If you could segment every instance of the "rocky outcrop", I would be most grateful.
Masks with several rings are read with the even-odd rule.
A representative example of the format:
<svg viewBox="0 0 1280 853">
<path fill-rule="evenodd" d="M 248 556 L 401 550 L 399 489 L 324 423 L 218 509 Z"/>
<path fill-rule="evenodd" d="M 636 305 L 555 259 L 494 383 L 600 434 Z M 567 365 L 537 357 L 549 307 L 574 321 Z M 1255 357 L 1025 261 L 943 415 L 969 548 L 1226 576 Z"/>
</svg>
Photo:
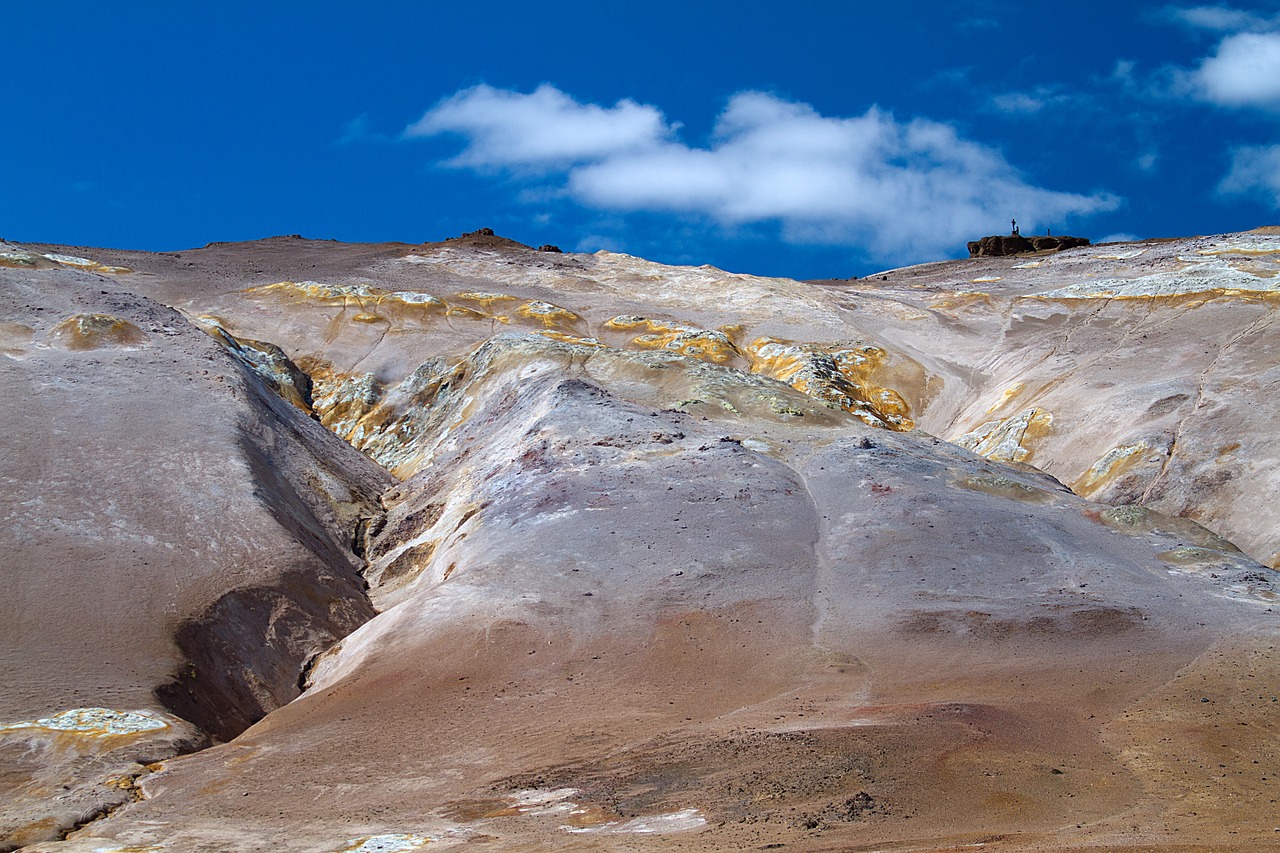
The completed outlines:
<svg viewBox="0 0 1280 853">
<path fill-rule="evenodd" d="M 995 257 L 1044 252 L 1053 252 L 1090 245 L 1090 241 L 1086 238 L 1070 236 L 1024 236 L 1019 234 L 988 236 L 967 244 L 970 257 Z"/>
<path fill-rule="evenodd" d="M 482 844 L 516 850 L 958 847 L 1254 850 L 1274 842 L 1275 713 L 1277 574 L 1256 561 L 1280 549 L 1278 442 L 1280 235 L 1256 233 L 941 262 L 828 285 L 656 264 L 625 255 L 538 252 L 489 233 L 436 244 L 358 246 L 284 238 L 163 255 L 0 245 L 0 383 L 10 394 L 0 435 L 0 573 L 14 605 L 0 631 L 0 828 L 34 853 L 180 849 L 329 853 Z M 205 336 L 163 301 L 199 319 Z"/>
<path fill-rule="evenodd" d="M 728 273 L 708 267 L 671 267 L 613 253 L 560 255 L 447 243 L 382 253 L 378 247 L 294 241 L 320 281 L 231 281 L 213 288 L 209 276 L 235 266 L 236 251 L 261 258 L 262 242 L 184 258 L 146 280 L 194 313 L 221 316 L 243 340 L 272 342 L 300 362 L 317 385 L 316 413 L 345 438 L 403 472 L 413 469 L 411 424 L 422 418 L 400 399 L 421 398 L 423 389 L 399 384 L 430 359 L 452 364 L 498 332 L 528 331 L 568 343 L 636 351 L 663 351 L 781 379 L 829 402 L 895 428 L 910 425 L 958 440 L 1034 407 L 1054 417 L 1050 428 L 1025 434 L 1027 460 L 1106 503 L 1149 502 L 1164 512 L 1185 513 L 1223 532 L 1256 557 L 1280 566 L 1280 508 L 1256 497 L 1280 486 L 1280 473 L 1247 463 L 1257 453 L 1268 459 L 1280 451 L 1261 422 L 1276 366 L 1260 354 L 1276 328 L 1277 236 L 1259 232 L 1218 237 L 1079 247 L 1069 252 L 975 259 L 898 270 L 832 286 Z M 139 256 L 120 254 L 102 260 L 121 268 L 143 263 Z M 984 453 L 1009 443 L 978 438 L 973 447 Z M 1187 366 L 1174 376 L 1166 368 L 1171 352 Z M 16 340 L 27 334 L 23 323 L 9 327 Z M 1112 465 L 1121 449 L 1142 446 Z M 1198 376 L 1210 379 L 1202 401 Z M 147 265 L 170 261 L 154 254 Z"/>
<path fill-rule="evenodd" d="M 874 839 L 946 839 L 1025 826 L 1028 814 L 1050 827 L 1104 821 L 1152 806 L 1137 787 L 1164 779 L 1157 771 L 1139 777 L 1099 728 L 1193 661 L 1210 638 L 1269 624 L 1270 573 L 1194 524 L 1145 512 L 1120 513 L 1082 500 L 1043 473 L 993 463 L 923 434 L 870 428 L 856 416 L 782 383 L 674 353 L 629 351 L 503 334 L 466 359 L 419 429 L 431 463 L 385 494 L 387 516 L 363 536 L 379 615 L 314 662 L 306 693 L 222 750 L 197 754 L 148 778 L 150 797 L 101 827 L 95 843 L 154 840 L 158 822 L 205 834 L 235 818 L 223 845 L 249 849 L 262 807 L 306 779 L 306 837 L 280 842 L 292 851 L 360 849 L 349 837 L 471 838 L 550 849 L 599 850 L 592 838 L 700 833 L 686 842 L 701 850 L 747 849 L 811 837 L 869 846 Z M 1169 729 L 1158 719 L 1145 726 L 1127 720 L 1132 753 L 1152 754 Z M 1239 675 L 1222 673 L 1196 695 L 1223 697 Z M 999 768 L 961 783 L 936 768 Z M 861 792 L 880 806 L 873 815 L 845 805 Z M 1280 667 L 1274 656 L 1248 664 L 1260 675 Z"/>
<path fill-rule="evenodd" d="M 299 409 L 269 390 L 252 358 L 238 357 L 172 310 L 103 278 L 101 270 L 60 265 L 0 270 L 0 321 L 25 327 L 0 356 L 0 381 L 8 400 L 0 414 L 0 576 L 12 614 L 0 627 L 0 767 L 0 846 L 44 842 L 133 798 L 133 781 L 147 766 L 217 737 L 228 739 L 299 693 L 298 675 L 306 661 L 373 616 L 350 540 L 359 519 L 380 513 L 377 498 L 390 477 Z M 85 720 L 141 722 L 132 729 L 100 732 Z"/>
</svg>

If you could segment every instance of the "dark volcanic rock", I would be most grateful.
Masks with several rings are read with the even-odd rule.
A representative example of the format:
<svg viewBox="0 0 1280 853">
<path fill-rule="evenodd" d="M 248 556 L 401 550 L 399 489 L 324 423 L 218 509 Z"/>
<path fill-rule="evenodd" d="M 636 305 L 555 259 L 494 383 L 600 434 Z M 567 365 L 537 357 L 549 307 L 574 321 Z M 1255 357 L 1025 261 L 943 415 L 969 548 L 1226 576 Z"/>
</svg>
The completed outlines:
<svg viewBox="0 0 1280 853">
<path fill-rule="evenodd" d="M 1056 251 L 1090 245 L 1090 241 L 1086 238 L 1067 236 L 1056 237 L 1043 235 L 1027 237 L 1017 234 L 988 236 L 967 244 L 970 257 L 1003 256 L 1022 254 L 1043 251 Z"/>
<path fill-rule="evenodd" d="M 457 237 L 449 238 L 441 243 L 423 243 L 424 246 L 450 245 L 504 250 L 509 249 L 528 250 L 532 247 L 514 240 L 496 234 L 492 228 L 485 227 L 470 232 L 466 232 Z"/>
</svg>

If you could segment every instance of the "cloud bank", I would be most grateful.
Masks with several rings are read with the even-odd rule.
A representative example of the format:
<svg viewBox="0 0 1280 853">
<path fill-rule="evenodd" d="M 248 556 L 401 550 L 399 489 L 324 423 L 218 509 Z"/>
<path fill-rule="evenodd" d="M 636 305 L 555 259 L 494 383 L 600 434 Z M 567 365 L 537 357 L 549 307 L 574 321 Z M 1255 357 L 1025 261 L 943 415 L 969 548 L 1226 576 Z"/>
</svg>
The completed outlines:
<svg viewBox="0 0 1280 853">
<path fill-rule="evenodd" d="M 1205 59 L 1199 67 L 1192 72 L 1191 80 L 1198 94 L 1205 100 L 1226 107 L 1246 107 L 1280 110 L 1280 32 L 1239 32 L 1224 38 L 1213 55 Z"/>
<path fill-rule="evenodd" d="M 547 84 L 528 94 L 482 86 L 463 90 L 439 103 L 405 131 L 409 138 L 453 133 L 465 139 L 464 149 L 447 164 L 484 173 L 508 173 L 589 208 L 612 211 L 644 211 L 704 217 L 726 228 L 775 222 L 787 243 L 857 246 L 882 259 L 901 259 L 931 253 L 953 253 L 968 239 L 1003 229 L 1015 215 L 1026 230 L 1045 226 L 1065 229 L 1073 219 L 1115 208 L 1119 200 L 1106 193 L 1081 194 L 1055 191 L 1028 183 L 995 148 L 961 138 L 952 126 L 924 119 L 901 121 L 876 107 L 852 118 L 822 116 L 810 106 L 759 91 L 734 95 L 718 117 L 706 146 L 689 146 L 657 108 L 624 99 L 610 108 L 582 102 Z"/>
<path fill-rule="evenodd" d="M 1191 95 L 1197 99 L 1228 108 L 1254 108 L 1266 110 L 1280 110 L 1280 14 L 1262 15 L 1255 11 L 1220 5 L 1167 10 L 1170 19 L 1193 29 L 1221 37 L 1214 52 L 1203 59 L 1196 68 L 1173 70 L 1173 94 Z"/>
<path fill-rule="evenodd" d="M 1203 59 L 1197 67 L 1179 72 L 1178 81 L 1182 89 L 1198 99 L 1224 108 L 1254 110 L 1280 118 L 1280 14 L 1265 16 L 1254 11 L 1219 5 L 1172 10 L 1174 20 L 1204 31 L 1223 35 L 1213 54 Z M 1280 145 L 1237 146 L 1231 150 L 1232 167 L 1218 186 L 1218 193 L 1228 196 L 1248 196 L 1257 198 L 1275 209 L 1280 209 Z"/>
</svg>

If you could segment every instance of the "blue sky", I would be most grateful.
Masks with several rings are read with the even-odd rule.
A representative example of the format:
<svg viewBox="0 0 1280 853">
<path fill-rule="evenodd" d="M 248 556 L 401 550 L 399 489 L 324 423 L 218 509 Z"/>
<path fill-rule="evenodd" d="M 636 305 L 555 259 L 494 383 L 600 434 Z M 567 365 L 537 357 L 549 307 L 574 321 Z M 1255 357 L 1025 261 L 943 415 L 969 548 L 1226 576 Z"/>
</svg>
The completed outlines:
<svg viewBox="0 0 1280 853">
<path fill-rule="evenodd" d="M 865 2 L 505 2 L 46 2 L 9 4 L 0 75 L 7 83 L 0 129 L 0 236 L 12 240 L 164 250 L 290 233 L 349 241 L 431 241 L 486 226 L 520 241 L 585 251 L 607 248 L 672 263 L 707 263 L 737 271 L 807 277 L 862 275 L 886 267 L 964 255 L 964 240 L 1006 231 L 1016 215 L 1024 232 L 1157 237 L 1239 230 L 1280 221 L 1280 3 L 1207 6 L 1104 2 L 1049 3 L 966 0 L 896 4 Z"/>
</svg>

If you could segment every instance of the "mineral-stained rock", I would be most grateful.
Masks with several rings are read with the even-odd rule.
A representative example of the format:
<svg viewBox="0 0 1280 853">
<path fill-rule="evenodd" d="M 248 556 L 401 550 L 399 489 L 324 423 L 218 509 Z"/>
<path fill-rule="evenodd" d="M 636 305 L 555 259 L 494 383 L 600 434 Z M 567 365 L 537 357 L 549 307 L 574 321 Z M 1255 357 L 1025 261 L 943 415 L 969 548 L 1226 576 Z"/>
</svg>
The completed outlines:
<svg viewBox="0 0 1280 853">
<path fill-rule="evenodd" d="M 306 694 L 230 744 L 172 763 L 146 779 L 148 798 L 84 837 L 94 843 L 153 843 L 157 819 L 208 838 L 232 816 L 238 830 L 218 836 L 232 848 L 267 830 L 276 798 L 307 795 L 309 819 L 278 842 L 287 849 L 337 849 L 342 838 L 386 832 L 594 850 L 592 833 L 699 831 L 698 848 L 738 849 L 750 843 L 816 829 L 848 843 L 914 836 L 921 825 L 964 835 L 1015 827 L 1044 832 L 1067 821 L 1106 821 L 1119 811 L 1163 808 L 1139 792 L 1157 780 L 1124 762 L 1090 718 L 1115 719 L 1220 636 L 1269 622 L 1262 612 L 1275 595 L 1265 569 L 1202 536 L 1211 564 L 1168 561 L 1186 531 L 1153 515 L 1113 521 L 1042 474 L 1006 469 L 923 436 L 875 430 L 786 386 L 757 379 L 733 403 L 698 415 L 663 409 L 674 386 L 741 383 L 732 370 L 674 356 L 620 352 L 607 369 L 577 370 L 578 357 L 599 354 L 529 336 L 495 340 L 474 356 L 431 432 L 432 463 L 386 494 L 387 517 L 364 538 L 380 615 L 314 663 Z M 1158 727 L 1134 730 L 1126 748 L 1142 751 L 1166 734 Z M 348 785 L 376 794 L 377 814 Z M 862 791 L 878 808 L 848 806 Z"/>
<path fill-rule="evenodd" d="M 624 255 L 543 253 L 488 232 L 423 246 L 350 246 L 285 238 L 164 255 L 0 244 L 16 261 L 1 268 L 0 368 L 20 405 L 5 409 L 4 579 L 17 598 L 6 632 L 0 780 L 8 841 L 49 853 L 143 850 L 375 851 L 486 843 L 505 849 L 1043 849 L 1242 850 L 1274 844 L 1278 657 L 1275 573 L 1252 558 L 1278 553 L 1276 442 L 1278 238 L 1264 232 L 928 264 L 828 286 L 652 263 Z M 145 339 L 71 350 L 53 331 L 66 318 L 97 314 L 131 324 Z M 141 275 L 51 260 L 62 255 Z"/>
<path fill-rule="evenodd" d="M 25 317 L 31 340 L 0 359 L 5 398 L 0 477 L 4 485 L 0 553 L 8 613 L 0 630 L 4 691 L 0 691 L 1 845 L 40 841 L 132 799 L 132 779 L 147 772 L 144 766 L 216 737 L 229 738 L 297 694 L 298 671 L 306 660 L 372 616 L 348 539 L 359 516 L 375 514 L 385 475 L 306 416 L 265 389 L 257 375 L 174 311 L 86 273 L 59 269 L 6 271 L 0 313 L 8 323 Z M 86 706 L 101 708 L 104 715 L 140 713 L 165 724 L 135 731 L 90 731 L 44 723 Z"/>
<path fill-rule="evenodd" d="M 90 350 L 105 347 L 129 347 L 144 344 L 148 337 L 130 321 L 106 314 L 77 314 L 57 324 L 51 331 L 49 336 L 51 340 L 70 350 Z"/>
</svg>

